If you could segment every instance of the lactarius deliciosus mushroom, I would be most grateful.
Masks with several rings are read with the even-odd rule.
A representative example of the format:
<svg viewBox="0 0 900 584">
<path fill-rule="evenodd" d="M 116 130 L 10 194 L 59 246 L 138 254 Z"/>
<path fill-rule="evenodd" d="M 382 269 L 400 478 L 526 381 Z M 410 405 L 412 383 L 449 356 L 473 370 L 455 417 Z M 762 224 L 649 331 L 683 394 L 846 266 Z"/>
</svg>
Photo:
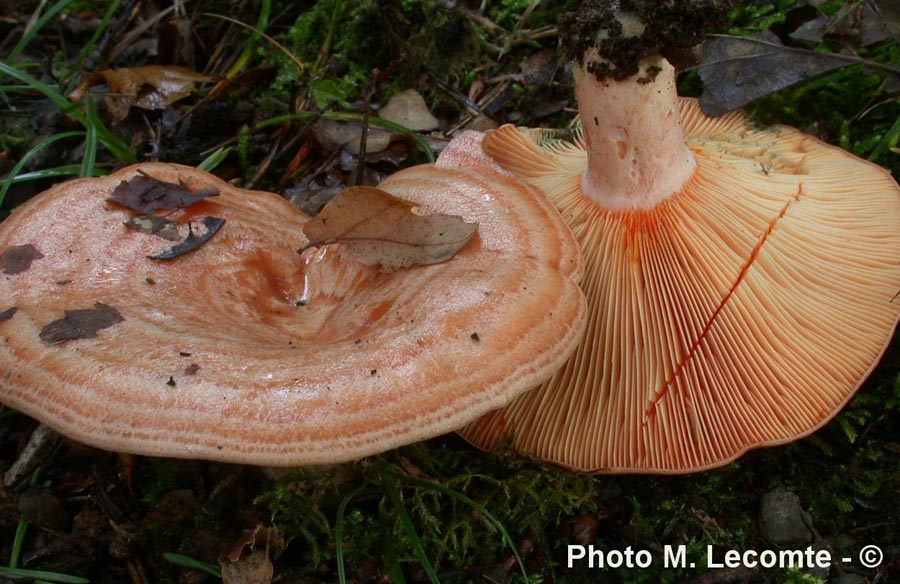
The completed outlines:
<svg viewBox="0 0 900 584">
<path fill-rule="evenodd" d="M 672 43 L 672 38 L 640 38 L 654 27 L 699 29 L 680 5 L 698 7 L 698 3 L 628 3 L 601 3 L 565 21 L 576 34 L 565 44 L 575 62 L 575 84 L 583 131 L 572 143 L 555 140 L 544 131 L 504 127 L 486 136 L 484 150 L 505 169 L 545 192 L 570 225 L 586 257 L 582 285 L 590 304 L 586 337 L 574 355 L 546 384 L 463 429 L 462 436 L 485 449 L 509 440 L 519 451 L 563 466 L 591 472 L 686 472 L 719 466 L 756 447 L 784 443 L 806 435 L 823 425 L 848 401 L 872 369 L 891 338 L 900 313 L 900 302 L 892 301 L 900 289 L 900 189 L 885 170 L 789 127 L 753 128 L 737 112 L 713 120 L 702 114 L 695 100 L 677 98 L 672 66 L 654 50 Z"/>
<path fill-rule="evenodd" d="M 201 171 L 172 164 L 143 164 L 106 177 L 65 182 L 27 202 L 0 226 L 0 248 L 4 270 L 0 285 L 6 319 L 0 322 L 0 400 L 78 441 L 114 451 L 281 466 L 346 461 L 451 431 L 549 377 L 571 353 L 583 330 L 584 298 L 576 283 L 581 272 L 579 248 L 552 206 L 534 189 L 505 176 L 481 154 L 479 135 L 467 134 L 450 145 L 437 164 L 403 170 L 380 187 L 421 207 L 418 213 L 449 213 L 479 224 L 476 235 L 446 262 L 387 271 L 348 259 L 337 244 L 297 254 L 307 243 L 302 230 L 308 219 L 276 194 L 239 190 Z M 211 231 L 209 217 L 225 219 L 215 236 L 191 251 L 165 261 L 147 257 L 167 254 L 172 242 L 122 225 L 136 213 L 107 200 L 118 185 L 140 173 L 182 187 L 189 195 L 212 188 L 220 194 L 164 213 L 167 220 L 191 225 L 195 241 Z"/>
</svg>

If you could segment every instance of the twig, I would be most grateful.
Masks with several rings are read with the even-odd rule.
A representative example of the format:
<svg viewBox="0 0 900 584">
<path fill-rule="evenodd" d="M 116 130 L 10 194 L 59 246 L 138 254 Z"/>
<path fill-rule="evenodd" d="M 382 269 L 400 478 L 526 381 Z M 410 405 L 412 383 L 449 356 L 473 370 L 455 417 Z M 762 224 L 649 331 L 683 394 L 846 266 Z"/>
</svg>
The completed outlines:
<svg viewBox="0 0 900 584">
<path fill-rule="evenodd" d="M 429 81 L 433 83 L 457 101 L 473 114 L 479 116 L 482 112 L 478 104 L 473 101 L 467 96 L 463 94 L 442 80 L 429 73 L 428 76 Z"/>
</svg>

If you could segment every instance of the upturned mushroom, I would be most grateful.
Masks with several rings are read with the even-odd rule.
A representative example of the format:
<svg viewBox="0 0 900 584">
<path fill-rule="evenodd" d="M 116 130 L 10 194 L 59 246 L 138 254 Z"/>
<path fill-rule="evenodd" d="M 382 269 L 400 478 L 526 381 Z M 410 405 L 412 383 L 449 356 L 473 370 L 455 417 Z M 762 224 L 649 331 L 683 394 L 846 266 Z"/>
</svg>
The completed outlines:
<svg viewBox="0 0 900 584">
<path fill-rule="evenodd" d="M 519 452 L 569 468 L 596 473 L 679 473 L 717 467 L 756 447 L 785 443 L 809 434 L 829 420 L 852 396 L 886 349 L 900 315 L 900 302 L 893 301 L 900 288 L 900 190 L 886 170 L 789 127 L 755 128 L 736 112 L 714 120 L 703 115 L 695 100 L 677 98 L 673 67 L 656 52 L 662 47 L 694 44 L 699 20 L 713 16 L 717 2 L 640 3 L 586 2 L 563 22 L 571 36 L 564 44 L 575 65 L 575 83 L 583 133 L 567 143 L 544 131 L 504 127 L 486 136 L 483 149 L 508 172 L 543 190 L 558 208 L 583 248 L 589 313 L 586 337 L 574 355 L 548 382 L 461 430 L 465 439 L 486 450 L 508 441 Z"/>
<path fill-rule="evenodd" d="M 76 440 L 104 449 L 143 454 L 279 466 L 346 461 L 451 431 L 546 379 L 570 354 L 582 333 L 585 303 L 576 281 L 581 273 L 579 248 L 552 206 L 537 191 L 502 174 L 481 152 L 479 135 L 468 134 L 454 141 L 436 163 L 399 172 L 380 187 L 417 205 L 420 212 L 450 213 L 478 223 L 478 233 L 449 260 L 389 272 L 345 258 L 338 243 L 297 255 L 307 242 L 302 230 L 308 219 L 276 194 L 241 190 L 201 171 L 172 164 L 147 164 L 126 168 L 107 177 L 64 182 L 26 203 L 0 225 L 0 248 L 4 271 L 0 284 L 6 319 L 0 322 L 0 400 Z M 108 199 L 119 184 L 140 174 L 171 184 L 143 198 L 164 200 L 165 218 L 178 230 L 190 223 L 193 250 L 173 255 L 172 243 L 152 233 L 159 223 L 143 217 L 135 230 L 123 226 L 135 213 Z M 172 185 L 185 191 L 172 202 Z"/>
</svg>

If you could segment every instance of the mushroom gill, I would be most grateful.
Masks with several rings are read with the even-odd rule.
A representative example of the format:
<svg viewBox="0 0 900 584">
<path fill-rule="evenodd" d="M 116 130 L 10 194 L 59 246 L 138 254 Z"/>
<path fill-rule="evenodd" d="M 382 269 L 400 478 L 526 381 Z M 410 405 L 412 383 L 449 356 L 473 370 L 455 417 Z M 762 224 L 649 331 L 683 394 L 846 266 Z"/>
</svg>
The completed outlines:
<svg viewBox="0 0 900 584">
<path fill-rule="evenodd" d="M 586 256 L 583 286 L 589 305 L 587 332 L 576 353 L 547 383 L 462 429 L 462 436 L 485 450 L 506 442 L 522 453 L 574 469 L 592 472 L 689 472 L 723 465 L 753 448 L 787 442 L 809 434 L 830 419 L 852 396 L 885 350 L 900 316 L 900 303 L 892 301 L 900 287 L 900 190 L 887 171 L 789 127 L 754 129 L 737 112 L 714 120 L 703 115 L 695 100 L 676 97 L 673 68 L 657 54 L 645 57 L 637 74 L 621 79 L 593 75 L 586 70 L 597 55 L 589 48 L 576 68 L 576 90 L 584 132 L 568 143 L 545 131 L 505 127 L 487 134 L 483 149 L 503 168 L 546 193 L 568 223 Z"/>
</svg>

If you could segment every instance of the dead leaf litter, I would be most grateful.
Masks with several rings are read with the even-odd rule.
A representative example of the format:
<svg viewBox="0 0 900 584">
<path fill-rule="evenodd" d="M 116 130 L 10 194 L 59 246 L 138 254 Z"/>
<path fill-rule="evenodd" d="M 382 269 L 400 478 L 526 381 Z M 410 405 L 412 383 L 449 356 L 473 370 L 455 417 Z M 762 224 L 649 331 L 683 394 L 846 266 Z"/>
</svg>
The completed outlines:
<svg viewBox="0 0 900 584">
<path fill-rule="evenodd" d="M 114 189 L 112 194 L 107 200 L 119 204 L 139 213 L 148 214 L 162 209 L 185 208 L 208 197 L 219 195 L 219 191 L 214 188 L 202 188 L 192 192 L 187 190 L 186 185 L 171 183 L 159 180 L 145 173 L 139 173 L 127 181 L 123 181 Z"/>
<path fill-rule="evenodd" d="M 64 341 L 91 338 L 95 337 L 98 331 L 109 327 L 124 320 L 118 310 L 111 306 L 97 301 L 93 308 L 85 309 L 67 310 L 63 317 L 47 324 L 40 332 L 40 339 L 47 344 L 56 344 Z"/>
<path fill-rule="evenodd" d="M 188 207 L 208 197 L 220 195 L 218 189 L 207 187 L 191 191 L 187 190 L 187 185 L 171 183 L 157 179 L 141 171 L 137 175 L 119 184 L 107 200 L 142 214 L 124 222 L 125 226 L 140 232 L 150 234 L 179 243 L 160 253 L 147 257 L 156 260 L 170 260 L 196 249 L 211 239 L 225 223 L 225 219 L 211 216 L 204 217 L 200 222 L 199 228 L 193 223 L 181 224 L 166 218 L 148 214 L 161 210 Z"/>
<path fill-rule="evenodd" d="M 351 258 L 365 265 L 377 265 L 387 272 L 412 266 L 437 263 L 447 260 L 465 246 L 477 230 L 479 224 L 467 222 L 462 217 L 444 214 L 417 215 L 415 205 L 374 187 L 357 186 L 344 189 L 323 208 L 324 209 L 302 228 L 310 243 L 300 252 L 312 247 L 340 243 Z"/>
<path fill-rule="evenodd" d="M 188 224 L 189 232 L 187 236 L 184 240 L 165 251 L 154 255 L 148 256 L 149 259 L 160 260 L 170 260 L 187 253 L 196 249 L 211 239 L 225 223 L 225 219 L 211 216 L 203 217 L 201 222 L 202 228 L 198 231 L 192 224 Z"/>
<path fill-rule="evenodd" d="M 5 275 L 15 275 L 26 271 L 30 268 L 33 261 L 46 257 L 32 244 L 23 244 L 25 245 L 13 246 L 0 253 L 0 267 Z"/>
</svg>

